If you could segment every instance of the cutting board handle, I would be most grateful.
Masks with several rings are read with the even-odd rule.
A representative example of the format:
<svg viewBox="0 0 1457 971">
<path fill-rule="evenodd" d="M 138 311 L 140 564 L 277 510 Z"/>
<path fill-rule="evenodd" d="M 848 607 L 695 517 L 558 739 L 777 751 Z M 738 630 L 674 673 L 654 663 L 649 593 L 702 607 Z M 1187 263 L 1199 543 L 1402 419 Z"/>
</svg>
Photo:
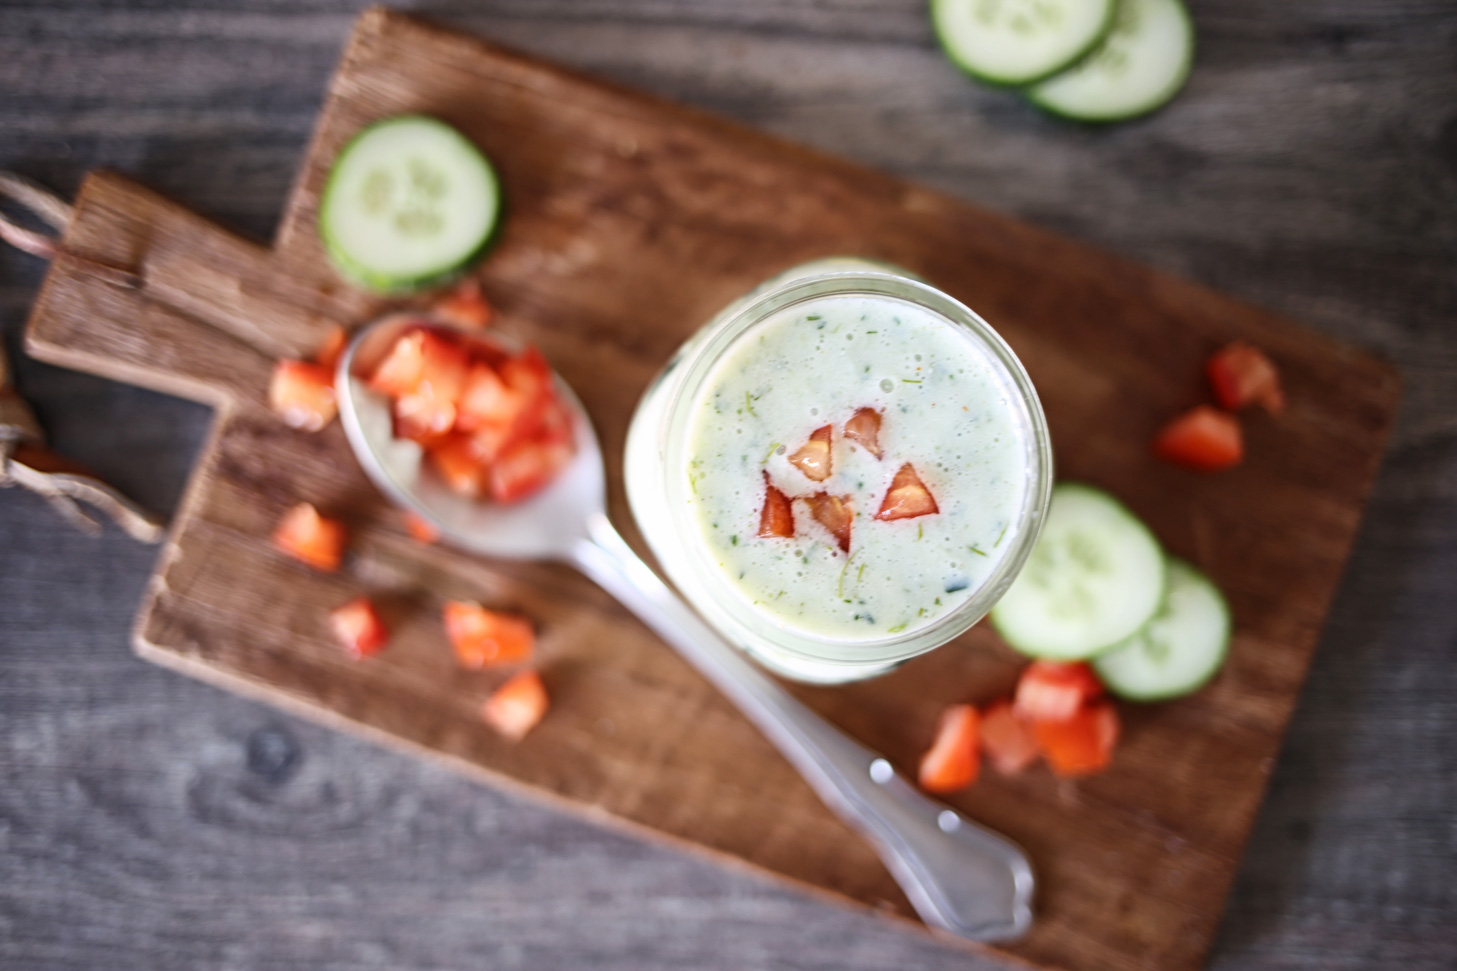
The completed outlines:
<svg viewBox="0 0 1457 971">
<path fill-rule="evenodd" d="M 43 360 L 224 407 L 246 400 L 260 400 L 273 360 L 312 354 L 332 324 L 350 325 L 378 311 L 377 301 L 350 288 L 332 275 L 302 269 L 298 260 L 284 261 L 267 248 L 239 237 L 130 180 L 106 171 L 88 175 L 72 208 L 32 184 L 28 189 L 49 199 L 44 217 L 53 224 L 68 216 L 59 241 L 9 225 L 3 237 L 22 248 L 52 258 L 52 267 L 28 323 L 27 348 Z M 106 323 L 119 318 L 130 322 L 125 330 Z"/>
</svg>

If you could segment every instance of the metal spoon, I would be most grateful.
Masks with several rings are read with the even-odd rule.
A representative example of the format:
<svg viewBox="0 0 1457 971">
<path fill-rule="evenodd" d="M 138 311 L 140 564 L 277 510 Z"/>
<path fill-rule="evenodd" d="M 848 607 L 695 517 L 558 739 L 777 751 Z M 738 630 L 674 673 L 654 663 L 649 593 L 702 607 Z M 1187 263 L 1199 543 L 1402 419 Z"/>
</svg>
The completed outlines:
<svg viewBox="0 0 1457 971">
<path fill-rule="evenodd" d="M 1020 937 L 1031 923 L 1032 870 L 1020 847 L 923 795 L 883 758 L 848 737 L 800 703 L 732 647 L 672 592 L 620 537 L 606 517 L 604 473 L 600 447 L 582 405 L 558 375 L 556 385 L 572 411 L 578 453 L 557 480 L 536 496 L 510 506 L 472 500 L 452 492 L 422 467 L 420 446 L 393 437 L 389 405 L 357 378 L 381 358 L 404 328 L 420 323 L 420 314 L 387 316 L 360 329 L 340 361 L 337 382 L 342 425 L 365 472 L 386 494 L 435 525 L 451 544 L 494 557 L 557 560 L 571 564 L 618 599 L 719 689 L 759 728 L 841 818 L 871 841 L 921 917 L 930 925 L 972 940 L 995 941 Z"/>
</svg>

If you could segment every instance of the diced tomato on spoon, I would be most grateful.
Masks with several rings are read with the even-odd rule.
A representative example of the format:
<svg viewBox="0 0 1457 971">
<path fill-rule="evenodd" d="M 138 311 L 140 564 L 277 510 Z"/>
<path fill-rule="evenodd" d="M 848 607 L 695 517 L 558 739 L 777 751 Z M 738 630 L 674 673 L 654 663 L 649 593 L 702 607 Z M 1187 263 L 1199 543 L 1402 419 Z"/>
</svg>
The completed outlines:
<svg viewBox="0 0 1457 971">
<path fill-rule="evenodd" d="M 528 439 L 506 448 L 488 467 L 488 485 L 491 498 L 498 502 L 508 503 L 520 500 L 538 492 L 551 482 L 570 461 L 574 451 L 569 444 Z"/>
<path fill-rule="evenodd" d="M 918 779 L 922 788 L 929 792 L 944 794 L 964 789 L 973 783 L 979 774 L 978 725 L 978 714 L 973 706 L 963 704 L 950 706 L 940 716 L 933 744 L 921 759 L 918 770 Z"/>
<path fill-rule="evenodd" d="M 325 572 L 335 572 L 341 564 L 347 540 L 347 531 L 341 522 L 323 517 L 310 503 L 300 503 L 286 512 L 273 533 L 273 541 L 281 551 L 308 565 Z"/>
<path fill-rule="evenodd" d="M 937 503 L 910 463 L 905 463 L 896 473 L 875 518 L 881 521 L 892 521 L 934 514 L 939 511 Z"/>
<path fill-rule="evenodd" d="M 810 510 L 812 517 L 830 532 L 842 552 L 849 553 L 853 520 L 853 512 L 850 502 L 850 496 L 836 496 L 821 492 L 803 498 Z"/>
<path fill-rule="evenodd" d="M 514 741 L 519 741 L 542 720 L 549 706 L 549 698 L 539 674 L 534 671 L 524 671 L 514 676 L 490 695 L 482 710 L 483 719 L 501 734 Z"/>
<path fill-rule="evenodd" d="M 391 346 L 387 354 L 374 370 L 367 382 L 369 389 L 393 398 L 412 393 L 418 384 L 423 372 L 425 331 L 417 327 L 402 334 Z"/>
<path fill-rule="evenodd" d="M 820 482 L 828 478 L 832 471 L 831 445 L 832 441 L 832 426 L 826 425 L 815 430 L 809 437 L 805 444 L 788 457 L 788 461 L 810 480 Z"/>
<path fill-rule="evenodd" d="M 1198 471 L 1213 472 L 1224 470 L 1240 463 L 1243 457 L 1243 439 L 1238 421 L 1233 415 L 1202 404 L 1177 417 L 1162 429 L 1156 438 L 1153 447 L 1155 454 L 1166 461 Z"/>
<path fill-rule="evenodd" d="M 518 616 L 489 610 L 474 602 L 447 601 L 443 609 L 443 620 L 448 638 L 460 664 L 468 669 L 477 669 L 490 665 L 515 663 L 529 658 L 534 647 L 535 635 L 529 622 Z"/>
<path fill-rule="evenodd" d="M 1235 341 L 1214 354 L 1208 361 L 1206 367 L 1208 377 L 1216 398 L 1225 409 L 1236 411 L 1256 402 L 1272 414 L 1282 413 L 1284 406 L 1284 397 L 1277 369 L 1267 355 L 1258 348 L 1242 341 Z"/>
<path fill-rule="evenodd" d="M 1017 686 L 1014 704 L 1016 713 L 1024 719 L 1032 721 L 1062 721 L 1071 718 L 1087 703 L 1103 695 L 1103 686 L 1090 666 L 1083 662 L 1069 663 L 1046 661 L 1034 661 L 1024 669 Z"/>
<path fill-rule="evenodd" d="M 388 632 L 373 603 L 366 597 L 359 597 L 329 612 L 330 625 L 336 637 L 352 656 L 359 658 L 375 655 L 387 644 Z"/>
<path fill-rule="evenodd" d="M 472 438 L 460 433 L 451 433 L 439 441 L 432 443 L 425 453 L 429 462 L 448 488 L 461 495 L 471 498 L 480 498 L 486 494 L 488 470 L 477 457 Z"/>
<path fill-rule="evenodd" d="M 765 498 L 761 512 L 758 536 L 762 538 L 792 538 L 795 534 L 791 500 L 771 482 L 768 473 L 764 471 L 763 475 L 766 491 Z"/>
<path fill-rule="evenodd" d="M 883 456 L 879 442 L 879 436 L 882 420 L 881 413 L 867 406 L 857 410 L 844 426 L 844 436 L 857 443 L 878 459 Z"/>
</svg>

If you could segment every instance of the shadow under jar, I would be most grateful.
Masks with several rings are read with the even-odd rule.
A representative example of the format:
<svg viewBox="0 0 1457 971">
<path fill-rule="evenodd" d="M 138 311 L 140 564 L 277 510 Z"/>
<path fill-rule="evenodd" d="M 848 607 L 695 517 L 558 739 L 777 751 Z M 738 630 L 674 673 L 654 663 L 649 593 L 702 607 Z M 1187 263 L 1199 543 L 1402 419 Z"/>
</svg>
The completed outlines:
<svg viewBox="0 0 1457 971">
<path fill-rule="evenodd" d="M 874 677 L 961 634 L 989 611 L 1020 571 L 1041 529 L 1052 481 L 1052 462 L 1044 414 L 1028 376 L 1012 351 L 988 324 L 964 305 L 896 267 L 844 256 L 795 266 L 731 304 L 687 341 L 648 388 L 629 428 L 624 476 L 634 517 L 663 569 L 687 600 L 730 641 L 777 674 L 807 682 L 836 683 Z M 792 535 L 774 535 L 763 524 L 772 489 L 789 505 Z"/>
</svg>

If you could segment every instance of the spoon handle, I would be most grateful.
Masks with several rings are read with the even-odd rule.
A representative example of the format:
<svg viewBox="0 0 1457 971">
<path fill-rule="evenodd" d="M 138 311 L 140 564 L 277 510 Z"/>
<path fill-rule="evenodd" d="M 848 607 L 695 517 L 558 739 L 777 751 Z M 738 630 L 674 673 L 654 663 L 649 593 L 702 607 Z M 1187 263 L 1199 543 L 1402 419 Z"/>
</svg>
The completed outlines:
<svg viewBox="0 0 1457 971">
<path fill-rule="evenodd" d="M 732 701 L 792 763 L 830 808 L 871 841 L 919 914 L 930 925 L 976 941 L 1008 940 L 1022 935 L 1030 924 L 1033 875 L 1021 848 L 919 792 L 878 755 L 848 737 L 800 703 L 733 648 L 672 592 L 621 538 L 604 515 L 592 521 L 589 536 L 571 552 L 572 563 L 631 610 Z"/>
</svg>

